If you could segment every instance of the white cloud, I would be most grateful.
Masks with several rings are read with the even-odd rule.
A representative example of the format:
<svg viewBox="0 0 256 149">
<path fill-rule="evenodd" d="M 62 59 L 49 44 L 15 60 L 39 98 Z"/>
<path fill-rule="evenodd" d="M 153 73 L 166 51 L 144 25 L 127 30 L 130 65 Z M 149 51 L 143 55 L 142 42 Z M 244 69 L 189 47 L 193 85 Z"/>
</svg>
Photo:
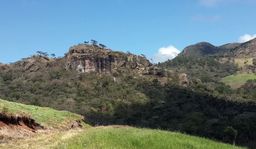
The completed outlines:
<svg viewBox="0 0 256 149">
<path fill-rule="evenodd" d="M 256 38 L 256 34 L 250 35 L 251 34 L 246 34 L 244 35 L 239 38 L 239 42 L 242 43 L 249 41 L 255 38 Z"/>
<path fill-rule="evenodd" d="M 153 61 L 154 59 L 154 63 L 162 62 L 175 58 L 180 52 L 179 50 L 172 45 L 169 46 L 160 48 L 158 51 L 158 53 L 154 56 Z"/>
</svg>

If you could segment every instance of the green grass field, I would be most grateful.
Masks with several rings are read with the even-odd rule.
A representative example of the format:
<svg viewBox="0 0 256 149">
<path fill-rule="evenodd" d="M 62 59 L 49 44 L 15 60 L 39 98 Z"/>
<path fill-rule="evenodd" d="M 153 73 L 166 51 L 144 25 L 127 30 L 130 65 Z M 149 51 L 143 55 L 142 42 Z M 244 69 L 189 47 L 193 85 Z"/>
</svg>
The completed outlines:
<svg viewBox="0 0 256 149">
<path fill-rule="evenodd" d="M 248 80 L 252 80 L 256 79 L 256 74 L 252 74 L 244 73 L 242 74 L 237 74 L 228 76 L 222 79 L 222 82 L 225 83 L 225 84 L 230 86 L 234 89 L 236 89 L 240 87 L 245 84 Z"/>
<path fill-rule="evenodd" d="M 239 149 L 239 147 L 235 147 L 231 145 L 224 144 L 215 142 L 207 139 L 196 137 L 191 136 L 178 133 L 163 131 L 159 130 L 141 129 L 129 127 L 125 127 L 119 126 L 120 127 L 111 126 L 106 127 L 101 127 L 91 128 L 76 136 L 58 144 L 54 149 L 61 149 L 65 148 L 72 149 Z"/>
<path fill-rule="evenodd" d="M 69 123 L 76 120 L 80 120 L 84 118 L 83 117 L 77 114 L 71 113 L 72 112 L 54 110 L 54 109 L 43 107 L 34 106 L 30 105 L 26 105 L 13 102 L 11 102 L 3 100 L 0 99 L 0 112 L 6 112 L 9 114 L 27 116 L 32 118 L 38 123 L 49 128 L 56 128 L 64 126 Z"/>
<path fill-rule="evenodd" d="M 230 145 L 213 141 L 205 138 L 195 137 L 179 133 L 157 130 L 135 128 L 126 126 L 109 126 L 91 127 L 86 125 L 87 127 L 72 129 L 50 129 L 35 133 L 33 136 L 22 139 L 15 140 L 11 140 L 6 143 L 0 143 L 0 148 L 21 149 L 28 149 L 26 148 L 35 149 L 84 149 L 242 149 L 241 147 L 237 147 Z M 8 102 L 4 100 L 0 100 L 0 108 L 1 112 L 7 112 L 11 114 L 28 115 L 39 123 L 44 125 L 47 128 L 59 126 L 74 120 L 81 119 L 80 115 L 75 114 L 65 111 L 59 111 L 48 108 L 43 108 L 35 106 L 20 104 L 12 102 Z"/>
</svg>

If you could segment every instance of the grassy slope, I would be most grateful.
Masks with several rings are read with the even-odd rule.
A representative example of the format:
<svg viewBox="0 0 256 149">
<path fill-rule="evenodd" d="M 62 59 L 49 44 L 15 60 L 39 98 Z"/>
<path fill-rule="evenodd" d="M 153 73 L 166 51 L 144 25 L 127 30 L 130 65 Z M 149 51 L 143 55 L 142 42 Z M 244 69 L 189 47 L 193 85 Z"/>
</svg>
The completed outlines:
<svg viewBox="0 0 256 149">
<path fill-rule="evenodd" d="M 26 105 L 12 102 L 10 102 L 3 100 L 0 99 L 0 111 L 3 112 L 7 112 L 8 114 L 19 115 L 23 115 L 28 116 L 32 118 L 38 123 L 46 127 L 47 128 L 56 128 L 64 126 L 67 124 L 76 120 L 80 120 L 84 118 L 83 117 L 77 114 L 65 111 L 58 111 L 50 108 L 34 106 L 30 105 Z"/>
<path fill-rule="evenodd" d="M 115 126 L 109 126 L 107 127 L 86 127 L 82 129 L 62 130 L 56 130 L 38 133 L 32 137 L 18 140 L 12 140 L 8 143 L 0 144 L 0 148 L 10 148 L 14 149 L 31 148 L 31 149 L 46 148 L 60 149 L 64 148 L 71 149 L 82 149 L 86 148 L 91 149 L 138 149 L 151 149 L 149 148 L 156 149 L 166 148 L 181 149 L 220 149 L 239 149 L 239 147 L 235 147 L 233 146 L 215 142 L 210 140 L 197 137 L 194 137 L 178 133 L 156 130 L 132 128 L 133 127 Z M 64 111 L 59 111 L 48 108 L 44 108 L 28 105 L 26 105 L 0 100 L 0 110 L 10 113 L 15 114 L 29 115 L 31 117 L 41 124 L 47 127 L 52 127 L 61 126 L 66 123 L 74 120 L 81 119 L 79 115 Z"/>
<path fill-rule="evenodd" d="M 74 137 L 68 139 L 64 142 L 59 143 L 56 148 L 57 149 L 67 148 L 72 149 L 82 149 L 86 148 L 91 149 L 142 149 L 185 149 L 239 149 L 239 147 L 235 147 L 231 145 L 224 144 L 215 142 L 204 138 L 194 137 L 178 133 L 156 130 L 145 129 L 141 129 L 129 127 L 117 127 L 109 126 L 107 127 L 101 127 L 91 128 L 80 134 Z"/>
<path fill-rule="evenodd" d="M 222 79 L 222 82 L 230 86 L 235 89 L 240 87 L 245 84 L 248 80 L 251 80 L 256 79 L 256 74 L 250 74 L 245 73 L 241 74 L 237 74 L 228 76 Z"/>
</svg>

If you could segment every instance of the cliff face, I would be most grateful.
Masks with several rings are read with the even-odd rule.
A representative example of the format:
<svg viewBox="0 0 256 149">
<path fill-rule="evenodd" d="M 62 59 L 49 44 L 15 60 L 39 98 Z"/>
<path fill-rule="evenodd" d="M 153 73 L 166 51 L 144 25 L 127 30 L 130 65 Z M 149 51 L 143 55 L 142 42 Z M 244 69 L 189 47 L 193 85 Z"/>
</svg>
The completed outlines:
<svg viewBox="0 0 256 149">
<path fill-rule="evenodd" d="M 105 49 L 95 45 L 89 45 L 82 44 L 75 46 L 71 47 L 65 57 L 66 63 L 66 69 L 76 70 L 77 71 L 81 73 L 88 73 L 92 72 L 103 73 L 109 73 L 120 72 L 128 70 L 131 71 L 131 70 L 135 70 L 139 73 L 147 73 L 148 69 L 148 67 L 152 65 L 151 64 L 147 59 L 141 56 L 119 52 L 115 52 L 108 49 Z"/>
</svg>

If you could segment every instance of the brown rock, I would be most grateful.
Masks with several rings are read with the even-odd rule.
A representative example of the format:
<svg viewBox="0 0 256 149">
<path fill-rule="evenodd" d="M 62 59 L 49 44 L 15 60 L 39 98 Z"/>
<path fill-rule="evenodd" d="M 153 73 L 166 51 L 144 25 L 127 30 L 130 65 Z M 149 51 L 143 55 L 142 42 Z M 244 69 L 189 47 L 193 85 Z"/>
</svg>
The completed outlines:
<svg viewBox="0 0 256 149">
<path fill-rule="evenodd" d="M 121 52 L 117 52 L 102 48 L 98 46 L 92 45 L 81 44 L 76 46 L 71 47 L 69 51 L 66 55 L 65 57 L 66 61 L 66 69 L 76 70 L 77 71 L 81 73 L 88 73 L 92 72 L 103 73 L 110 73 L 115 72 L 119 70 L 124 69 L 131 71 L 131 70 L 135 70 L 139 73 L 143 73 L 151 64 L 147 59 L 141 56 L 134 55 L 129 53 L 130 54 L 128 54 Z"/>
<path fill-rule="evenodd" d="M 189 83 L 189 80 L 187 74 L 183 73 L 179 75 L 179 84 L 184 87 L 188 87 Z"/>
</svg>

